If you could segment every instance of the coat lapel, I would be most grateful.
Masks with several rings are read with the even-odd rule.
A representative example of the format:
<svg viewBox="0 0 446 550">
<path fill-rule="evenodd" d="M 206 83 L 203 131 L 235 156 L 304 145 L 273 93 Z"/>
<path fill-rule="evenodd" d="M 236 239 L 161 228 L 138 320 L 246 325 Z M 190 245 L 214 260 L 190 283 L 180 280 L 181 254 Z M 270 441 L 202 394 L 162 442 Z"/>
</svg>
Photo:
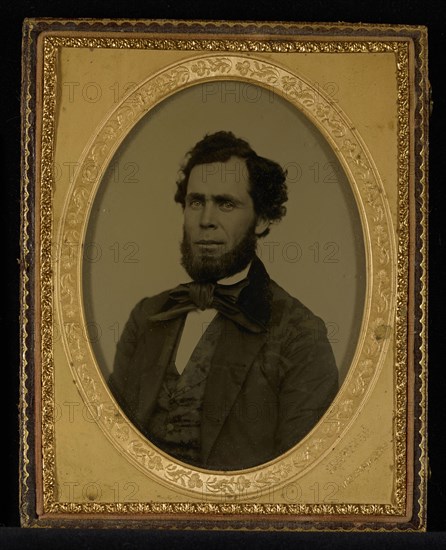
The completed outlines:
<svg viewBox="0 0 446 550">
<path fill-rule="evenodd" d="M 234 403 L 252 364 L 266 340 L 267 332 L 253 333 L 243 329 L 229 320 L 224 318 L 223 329 L 212 362 L 212 366 L 207 380 L 203 406 L 201 431 L 202 443 L 202 460 L 206 462 L 211 450 L 228 415 Z"/>
<path fill-rule="evenodd" d="M 173 320 L 158 322 L 147 321 L 147 328 L 144 334 L 144 340 L 138 360 L 140 363 L 139 367 L 141 375 L 140 380 L 139 394 L 137 416 L 139 421 L 142 426 L 146 425 L 155 405 L 158 394 L 165 375 L 165 372 L 176 344 L 184 322 L 184 315 Z"/>
</svg>

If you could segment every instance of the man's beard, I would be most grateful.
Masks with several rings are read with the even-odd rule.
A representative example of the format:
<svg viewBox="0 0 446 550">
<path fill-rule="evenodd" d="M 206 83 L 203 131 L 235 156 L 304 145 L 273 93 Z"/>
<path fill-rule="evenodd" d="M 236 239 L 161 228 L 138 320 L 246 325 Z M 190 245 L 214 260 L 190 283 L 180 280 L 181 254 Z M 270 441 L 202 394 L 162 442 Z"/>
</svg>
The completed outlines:
<svg viewBox="0 0 446 550">
<path fill-rule="evenodd" d="M 188 236 L 183 229 L 183 239 L 181 245 L 181 251 L 182 255 L 181 264 L 192 279 L 198 282 L 215 282 L 221 279 L 232 276 L 241 271 L 251 262 L 255 255 L 257 243 L 257 237 L 254 230 L 255 224 L 253 224 L 239 243 L 230 250 L 218 256 L 197 253 L 195 256 Z"/>
</svg>

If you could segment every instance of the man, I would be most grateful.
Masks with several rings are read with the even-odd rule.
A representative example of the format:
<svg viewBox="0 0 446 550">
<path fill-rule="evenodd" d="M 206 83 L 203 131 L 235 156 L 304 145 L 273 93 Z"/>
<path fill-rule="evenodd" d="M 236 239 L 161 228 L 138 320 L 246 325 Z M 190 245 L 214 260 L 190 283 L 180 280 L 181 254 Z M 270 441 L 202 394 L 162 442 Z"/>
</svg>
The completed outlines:
<svg viewBox="0 0 446 550">
<path fill-rule="evenodd" d="M 189 464 L 207 469 L 224 470 L 243 469 L 265 463 L 289 450 L 312 429 L 332 401 L 338 390 L 338 374 L 324 324 L 301 303 L 271 280 L 256 253 L 257 239 L 268 234 L 270 225 L 283 217 L 287 198 L 286 175 L 276 162 L 257 156 L 246 141 L 222 131 L 205 137 L 190 151 L 174 199 L 182 205 L 184 215 L 183 240 L 181 245 L 182 263 L 192 282 L 143 300 L 134 307 L 118 344 L 110 386 L 123 411 L 147 438 L 169 455 Z"/>
</svg>

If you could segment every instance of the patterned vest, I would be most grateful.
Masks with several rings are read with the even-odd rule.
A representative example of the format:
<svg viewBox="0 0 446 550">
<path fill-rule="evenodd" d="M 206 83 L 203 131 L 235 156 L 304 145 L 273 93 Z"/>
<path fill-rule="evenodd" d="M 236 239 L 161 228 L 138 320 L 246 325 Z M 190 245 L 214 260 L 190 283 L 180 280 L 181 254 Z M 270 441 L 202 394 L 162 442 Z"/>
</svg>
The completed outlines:
<svg viewBox="0 0 446 550">
<path fill-rule="evenodd" d="M 148 430 L 148 437 L 157 446 L 168 454 L 178 459 L 191 464 L 199 465 L 201 461 L 200 457 L 201 445 L 201 417 L 203 401 L 206 384 L 217 342 L 221 334 L 223 322 L 221 316 L 217 314 L 201 337 L 181 375 L 177 371 L 174 360 L 181 335 L 180 333 L 170 361 L 166 371 L 164 380 L 158 396 L 157 403 L 149 421 Z"/>
</svg>

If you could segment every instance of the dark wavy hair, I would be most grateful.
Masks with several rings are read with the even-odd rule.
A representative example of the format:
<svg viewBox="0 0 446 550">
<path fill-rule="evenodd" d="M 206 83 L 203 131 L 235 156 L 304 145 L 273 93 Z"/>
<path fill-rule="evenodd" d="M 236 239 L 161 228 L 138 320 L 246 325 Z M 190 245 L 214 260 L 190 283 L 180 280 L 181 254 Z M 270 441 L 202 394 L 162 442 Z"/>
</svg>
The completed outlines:
<svg viewBox="0 0 446 550">
<path fill-rule="evenodd" d="M 248 171 L 250 185 L 249 192 L 253 201 L 255 213 L 259 216 L 272 222 L 279 222 L 286 213 L 286 208 L 283 204 L 288 200 L 286 181 L 286 173 L 277 162 L 258 156 L 247 141 L 236 137 L 232 132 L 220 131 L 213 134 L 207 135 L 192 148 L 186 155 L 186 161 L 181 170 L 181 175 L 177 182 L 177 188 L 175 196 L 175 201 L 185 207 L 185 202 L 189 177 L 192 170 L 196 165 L 227 161 L 233 156 L 238 157 L 245 160 Z M 268 227 L 260 236 L 266 236 L 269 232 Z"/>
</svg>

